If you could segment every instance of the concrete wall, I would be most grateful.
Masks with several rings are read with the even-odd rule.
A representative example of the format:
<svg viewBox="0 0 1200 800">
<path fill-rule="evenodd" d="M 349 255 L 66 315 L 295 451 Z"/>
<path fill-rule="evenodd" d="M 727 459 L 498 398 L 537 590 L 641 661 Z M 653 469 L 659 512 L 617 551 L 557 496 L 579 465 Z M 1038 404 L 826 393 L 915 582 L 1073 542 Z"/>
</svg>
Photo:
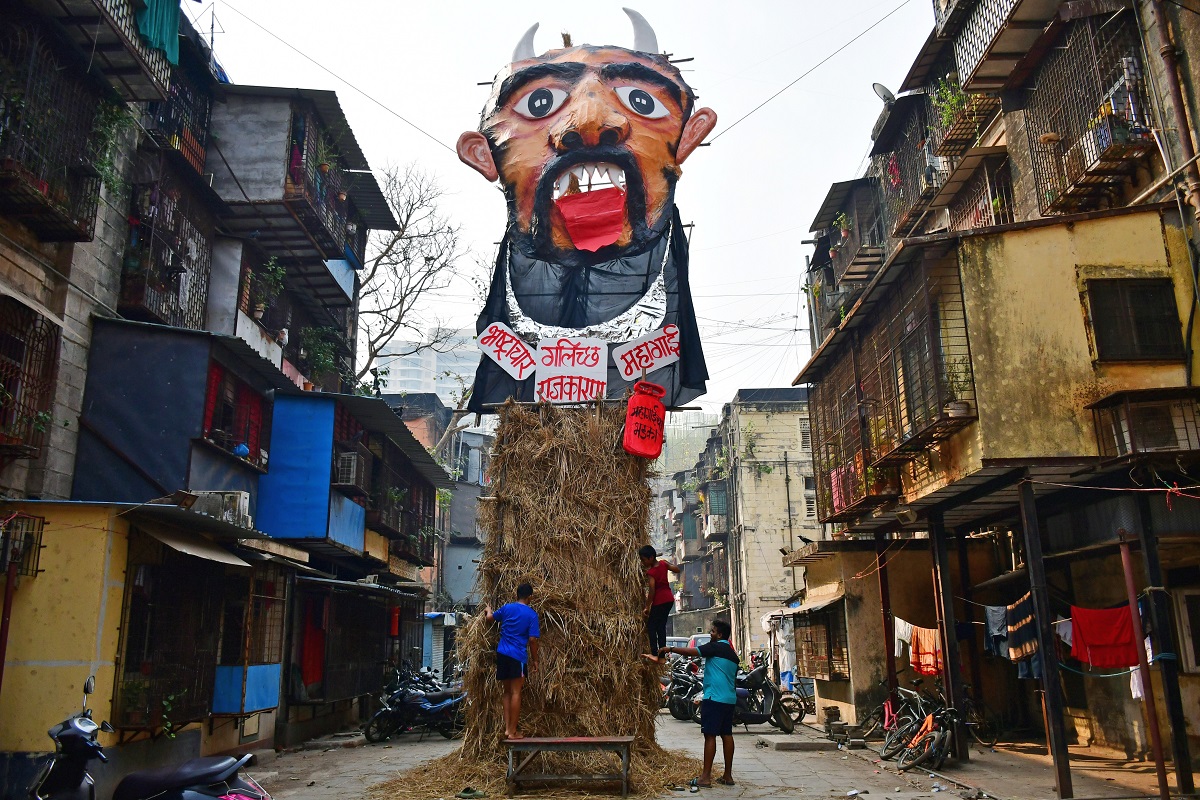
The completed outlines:
<svg viewBox="0 0 1200 800">
<path fill-rule="evenodd" d="M 289 161 L 289 149 L 291 118 L 291 101 L 284 97 L 242 96 L 231 94 L 224 100 L 213 103 L 211 130 L 215 141 L 207 152 L 206 171 L 213 174 L 213 189 L 224 199 L 231 202 L 255 201 L 278 200 L 283 197 L 286 172 Z"/>
<path fill-rule="evenodd" d="M 739 573 L 730 583 L 734 646 L 743 654 L 769 647 L 769 635 L 761 629 L 760 616 L 784 604 L 804 583 L 801 575 L 781 566 L 780 548 L 794 549 L 801 544 L 799 534 L 813 540 L 821 537 L 815 518 L 806 517 L 802 477 L 812 475 L 811 451 L 800 449 L 800 423 L 808 417 L 805 403 L 732 404 L 729 420 L 726 424 L 731 480 L 728 502 L 735 504 L 730 524 L 737 530 L 729 538 L 731 567 Z M 785 483 L 784 454 L 787 453 L 790 486 Z M 791 527 L 789 531 L 789 491 Z"/>
<path fill-rule="evenodd" d="M 1182 326 L 1191 300 L 1192 283 L 1180 229 L 1153 210 L 965 239 L 959 249 L 963 290 L 976 384 L 982 458 L 1097 455 L 1091 412 L 1083 406 L 1117 390 L 1183 385 L 1184 371 L 1182 363 L 1097 363 L 1086 298 L 1086 280 L 1096 278 L 1166 277 L 1173 279 Z"/>
<path fill-rule="evenodd" d="M 237 330 L 238 303 L 241 280 L 241 271 L 243 244 L 241 240 L 225 237 L 217 236 L 213 238 L 212 257 L 205 326 L 207 330 L 226 335 L 235 335 Z"/>
</svg>

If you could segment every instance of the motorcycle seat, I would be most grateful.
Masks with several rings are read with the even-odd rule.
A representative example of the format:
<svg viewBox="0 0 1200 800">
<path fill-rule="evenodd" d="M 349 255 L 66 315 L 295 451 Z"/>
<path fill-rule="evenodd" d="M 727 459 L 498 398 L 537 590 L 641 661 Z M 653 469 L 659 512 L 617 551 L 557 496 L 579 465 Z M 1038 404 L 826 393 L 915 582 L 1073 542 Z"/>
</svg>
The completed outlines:
<svg viewBox="0 0 1200 800">
<path fill-rule="evenodd" d="M 182 763 L 161 768 L 131 773 L 121 780 L 112 796 L 112 800 L 142 800 L 164 792 L 189 786 L 202 786 L 224 782 L 235 776 L 239 770 L 251 759 L 251 754 L 238 758 L 223 756 L 195 758 Z"/>
<path fill-rule="evenodd" d="M 747 698 L 749 695 L 749 689 L 742 687 L 737 687 L 735 691 L 738 698 Z"/>
</svg>

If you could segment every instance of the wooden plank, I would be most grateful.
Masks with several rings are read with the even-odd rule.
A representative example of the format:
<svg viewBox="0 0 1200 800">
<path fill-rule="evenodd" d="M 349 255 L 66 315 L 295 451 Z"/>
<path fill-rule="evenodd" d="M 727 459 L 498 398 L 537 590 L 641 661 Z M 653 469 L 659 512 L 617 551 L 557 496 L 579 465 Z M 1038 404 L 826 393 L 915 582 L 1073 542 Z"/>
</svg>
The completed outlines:
<svg viewBox="0 0 1200 800">
<path fill-rule="evenodd" d="M 505 739 L 502 744 L 519 748 L 525 745 L 560 744 L 586 744 L 591 743 L 602 744 L 632 744 L 636 738 L 632 736 L 616 736 L 614 737 L 531 737 L 519 739 Z"/>
</svg>

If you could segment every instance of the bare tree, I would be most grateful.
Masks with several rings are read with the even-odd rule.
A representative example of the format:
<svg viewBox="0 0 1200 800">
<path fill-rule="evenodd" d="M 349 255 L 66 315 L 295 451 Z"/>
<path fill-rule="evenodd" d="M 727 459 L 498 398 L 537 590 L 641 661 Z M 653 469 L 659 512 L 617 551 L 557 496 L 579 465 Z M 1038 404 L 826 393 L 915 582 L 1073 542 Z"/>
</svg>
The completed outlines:
<svg viewBox="0 0 1200 800">
<path fill-rule="evenodd" d="M 403 356 L 443 347 L 456 331 L 428 312 L 434 294 L 449 287 L 457 270 L 457 263 L 467 254 L 460 241 L 460 229 L 439 208 L 446 194 L 436 177 L 413 164 L 402 167 L 390 166 L 384 169 L 381 188 L 398 221 L 398 231 L 375 231 L 369 243 L 368 255 L 360 278 L 359 343 L 365 354 L 355 378 L 361 384 L 372 372 L 381 354 Z M 398 340 L 410 343 L 398 349 L 389 347 Z"/>
</svg>

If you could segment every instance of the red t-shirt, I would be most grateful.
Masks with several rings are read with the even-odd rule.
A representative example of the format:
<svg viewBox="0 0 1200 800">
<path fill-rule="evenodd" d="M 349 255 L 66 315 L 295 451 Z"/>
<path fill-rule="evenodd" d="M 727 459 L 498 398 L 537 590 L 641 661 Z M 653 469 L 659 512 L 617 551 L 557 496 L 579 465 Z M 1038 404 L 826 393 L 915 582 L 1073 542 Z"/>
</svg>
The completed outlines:
<svg viewBox="0 0 1200 800">
<path fill-rule="evenodd" d="M 646 571 L 648 575 L 655 579 L 655 591 L 651 605 L 657 605 L 674 602 L 674 595 L 668 583 L 668 570 L 667 563 L 662 560 L 657 560 L 654 566 Z"/>
</svg>

